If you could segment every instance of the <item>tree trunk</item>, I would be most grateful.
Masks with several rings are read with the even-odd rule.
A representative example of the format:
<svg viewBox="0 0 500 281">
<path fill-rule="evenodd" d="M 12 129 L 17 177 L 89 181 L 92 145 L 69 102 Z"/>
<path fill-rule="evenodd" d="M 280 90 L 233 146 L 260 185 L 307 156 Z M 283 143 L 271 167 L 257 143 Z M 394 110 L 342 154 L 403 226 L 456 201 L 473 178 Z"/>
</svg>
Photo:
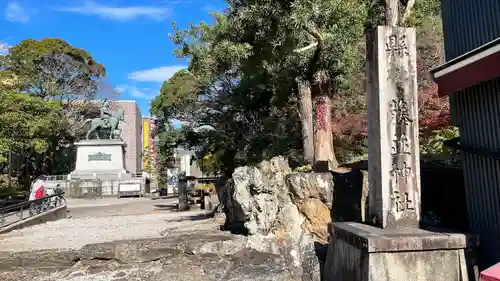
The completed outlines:
<svg viewBox="0 0 500 281">
<path fill-rule="evenodd" d="M 389 0 L 387 1 L 386 2 L 386 12 L 385 10 L 386 16 L 386 24 L 389 26 L 397 26 L 399 22 L 399 1 L 397 0 Z"/>
<path fill-rule="evenodd" d="M 303 160 L 309 164 L 313 164 L 314 158 L 314 140 L 313 117 L 313 111 L 311 91 L 311 87 L 309 82 L 301 79 L 297 79 L 299 107 L 299 116 L 301 121 L 302 129 L 302 136 L 303 144 L 304 156 Z"/>
<path fill-rule="evenodd" d="M 318 73 L 316 78 L 317 82 L 316 89 L 318 93 L 314 98 L 316 115 L 315 123 L 314 146 L 315 157 L 314 164 L 314 170 L 317 172 L 328 172 L 338 167 L 338 163 L 334 152 L 332 128 L 332 106 L 330 80 L 323 72 Z"/>
</svg>

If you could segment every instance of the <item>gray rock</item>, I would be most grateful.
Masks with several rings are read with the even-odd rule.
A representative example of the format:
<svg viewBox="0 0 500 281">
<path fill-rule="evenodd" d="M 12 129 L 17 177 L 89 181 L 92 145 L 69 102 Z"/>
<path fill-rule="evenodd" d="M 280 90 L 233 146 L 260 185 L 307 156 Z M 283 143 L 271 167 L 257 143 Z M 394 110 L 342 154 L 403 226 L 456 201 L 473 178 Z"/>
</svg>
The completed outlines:
<svg viewBox="0 0 500 281">
<path fill-rule="evenodd" d="M 17 267 L 36 268 L 67 268 L 73 266 L 78 260 L 80 255 L 79 252 L 74 250 L 59 249 L 57 250 L 46 250 L 34 251 L 18 252 L 0 251 L 0 270 L 6 270 Z"/>
<path fill-rule="evenodd" d="M 31 253 L 27 252 L 18 253 L 17 258 L 22 261 L 37 260 L 29 267 L 24 267 L 15 266 L 3 269 L 0 273 L 4 281 L 32 280 L 37 281 L 80 281 L 103 280 L 123 281 L 130 280 L 153 281 L 167 280 L 190 281 L 217 281 L 221 280 L 234 281 L 285 281 L 292 280 L 293 276 L 288 270 L 282 256 L 260 252 L 245 247 L 239 236 L 202 235 L 180 235 L 171 239 L 146 239 L 94 244 L 84 246 L 78 254 L 73 251 L 57 250 Z M 54 261 L 56 257 L 60 258 L 65 255 L 72 263 L 72 267 L 54 267 L 49 270 L 45 267 L 49 261 Z M 80 257 L 80 261 L 76 264 L 75 254 Z M 46 263 L 40 259 L 47 259 Z"/>
<path fill-rule="evenodd" d="M 226 222 L 233 226 L 243 226 L 245 231 L 248 235 L 245 246 L 260 251 L 280 255 L 287 263 L 287 268 L 296 279 L 306 281 L 320 281 L 319 263 L 315 253 L 315 240 L 325 242 L 328 236 L 327 227 L 330 222 L 330 208 L 333 198 L 333 182 L 330 174 L 293 173 L 286 160 L 282 157 L 275 157 L 269 161 L 265 161 L 254 167 L 250 166 L 238 167 L 234 172 L 231 180 L 225 185 L 219 185 L 219 193 L 224 194 L 222 202 L 225 206 Z"/>
<path fill-rule="evenodd" d="M 297 207 L 301 215 L 305 217 L 305 222 L 303 226 L 318 242 L 325 244 L 328 242 L 328 226 L 331 221 L 331 207 L 333 203 L 333 196 L 334 192 L 333 181 L 333 176 L 329 173 L 295 173 L 287 175 L 286 179 L 287 187 L 290 192 L 292 201 Z"/>
<path fill-rule="evenodd" d="M 287 175 L 286 180 L 289 191 L 293 194 L 292 198 L 295 199 L 304 200 L 312 198 L 318 199 L 326 205 L 331 206 L 333 202 L 333 176 L 329 173 L 294 173 Z"/>
</svg>

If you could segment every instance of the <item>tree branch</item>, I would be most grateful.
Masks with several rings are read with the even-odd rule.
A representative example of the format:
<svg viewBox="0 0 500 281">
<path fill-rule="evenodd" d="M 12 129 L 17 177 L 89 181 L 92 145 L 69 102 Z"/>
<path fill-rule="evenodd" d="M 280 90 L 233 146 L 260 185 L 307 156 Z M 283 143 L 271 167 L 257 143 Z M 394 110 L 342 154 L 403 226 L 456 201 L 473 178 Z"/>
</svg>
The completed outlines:
<svg viewBox="0 0 500 281">
<path fill-rule="evenodd" d="M 293 50 L 293 52 L 297 53 L 301 53 L 317 46 L 318 46 L 318 42 L 313 42 L 315 43 L 312 43 L 304 47 L 297 49 Z"/>
<path fill-rule="evenodd" d="M 310 81 L 313 77 L 317 67 L 316 67 L 320 57 L 321 50 L 323 49 L 323 45 L 324 41 L 322 35 L 317 31 L 318 30 L 307 25 L 305 25 L 304 28 L 307 32 L 317 40 L 317 47 L 308 67 L 307 76 Z"/>
<path fill-rule="evenodd" d="M 405 22 L 411 14 L 413 8 L 416 2 L 416 0 L 408 0 L 407 4 L 402 17 L 402 22 Z"/>
<path fill-rule="evenodd" d="M 305 25 L 304 28 L 306 31 L 318 41 L 318 44 L 322 44 L 323 42 L 323 38 L 321 34 L 314 28 L 311 27 L 307 25 Z"/>
</svg>

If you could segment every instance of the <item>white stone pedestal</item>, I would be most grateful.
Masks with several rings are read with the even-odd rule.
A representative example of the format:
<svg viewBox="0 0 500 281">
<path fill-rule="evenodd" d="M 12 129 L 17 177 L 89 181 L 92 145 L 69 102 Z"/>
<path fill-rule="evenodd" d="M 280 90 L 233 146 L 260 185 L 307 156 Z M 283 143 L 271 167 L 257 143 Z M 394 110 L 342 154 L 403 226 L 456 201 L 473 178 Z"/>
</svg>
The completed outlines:
<svg viewBox="0 0 500 281">
<path fill-rule="evenodd" d="M 124 153 L 125 144 L 123 141 L 115 140 L 106 140 L 102 139 L 100 140 L 82 140 L 76 143 L 75 144 L 77 151 L 75 170 L 70 173 L 71 177 L 76 177 L 83 176 L 88 177 L 93 175 L 96 179 L 101 175 L 115 175 L 118 179 L 119 175 L 125 175 L 127 172 L 125 168 Z"/>
</svg>

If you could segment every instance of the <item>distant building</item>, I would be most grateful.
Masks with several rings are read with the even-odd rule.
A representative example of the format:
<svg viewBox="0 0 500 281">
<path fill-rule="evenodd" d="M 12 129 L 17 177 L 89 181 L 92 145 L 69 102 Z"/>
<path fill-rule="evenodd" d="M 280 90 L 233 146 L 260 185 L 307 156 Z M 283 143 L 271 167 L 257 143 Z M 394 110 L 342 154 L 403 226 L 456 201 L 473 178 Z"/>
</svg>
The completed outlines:
<svg viewBox="0 0 500 281">
<path fill-rule="evenodd" d="M 142 124 L 142 115 L 136 102 L 132 100 L 120 100 L 113 103 L 118 107 L 123 109 L 125 122 L 122 126 L 122 140 L 126 143 L 125 164 L 126 169 L 131 173 L 139 173 L 142 169 Z"/>
<path fill-rule="evenodd" d="M 191 151 L 186 150 L 181 148 L 178 148 L 174 150 L 174 157 L 175 161 L 173 167 L 171 168 L 176 168 L 178 172 L 185 172 L 186 176 L 190 176 L 201 177 L 202 175 L 200 168 L 198 166 L 197 162 L 193 160 L 194 153 Z"/>
</svg>

